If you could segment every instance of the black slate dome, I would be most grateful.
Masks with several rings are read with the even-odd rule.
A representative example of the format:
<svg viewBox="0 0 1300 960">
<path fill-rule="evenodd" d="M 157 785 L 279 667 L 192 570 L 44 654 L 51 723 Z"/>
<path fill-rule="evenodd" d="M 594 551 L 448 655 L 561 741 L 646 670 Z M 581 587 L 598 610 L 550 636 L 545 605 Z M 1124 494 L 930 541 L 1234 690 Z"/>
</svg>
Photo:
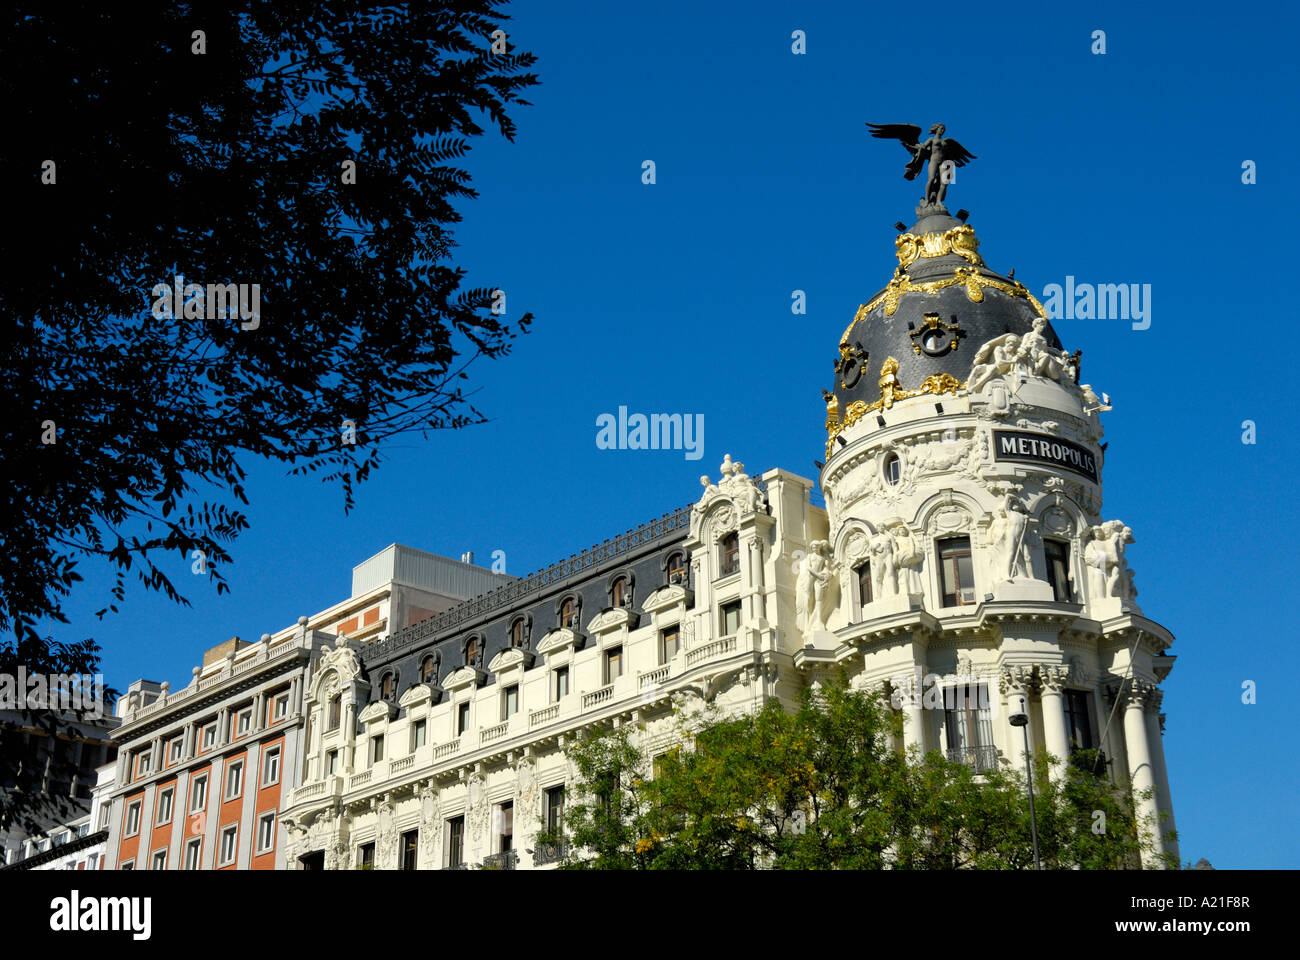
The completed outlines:
<svg viewBox="0 0 1300 960">
<path fill-rule="evenodd" d="M 976 351 L 986 342 L 1005 333 L 1030 333 L 1034 320 L 1047 317 L 1041 305 L 1023 285 L 986 267 L 980 254 L 974 230 L 937 205 L 918 209 L 919 221 L 895 240 L 899 265 L 891 282 L 862 306 L 840 340 L 827 425 L 834 437 L 836 423 L 855 422 L 865 410 L 880 408 L 882 368 L 891 357 L 897 362 L 896 388 L 909 392 L 942 393 L 966 382 Z M 1052 348 L 1059 351 L 1061 344 L 1049 321 L 1043 333 Z"/>
</svg>

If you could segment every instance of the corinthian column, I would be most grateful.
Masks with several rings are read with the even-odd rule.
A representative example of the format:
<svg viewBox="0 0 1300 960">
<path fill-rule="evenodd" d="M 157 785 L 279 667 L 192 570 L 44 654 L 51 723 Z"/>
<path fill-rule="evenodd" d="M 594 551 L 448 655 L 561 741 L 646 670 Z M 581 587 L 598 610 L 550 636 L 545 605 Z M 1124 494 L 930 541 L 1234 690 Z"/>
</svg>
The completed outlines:
<svg viewBox="0 0 1300 960">
<path fill-rule="evenodd" d="M 1125 705 L 1124 727 L 1125 745 L 1134 795 L 1134 807 L 1142 827 L 1151 830 L 1155 848 L 1143 856 L 1144 866 L 1157 866 L 1155 859 L 1164 849 L 1160 834 L 1157 806 L 1153 790 L 1155 782 L 1144 714 L 1155 688 L 1152 684 L 1132 679 Z M 1151 789 L 1153 794 L 1143 799 L 1138 796 Z"/>
<path fill-rule="evenodd" d="M 1027 715 L 1030 710 L 1029 691 L 1031 678 L 1028 670 L 1022 666 L 1004 668 L 1000 680 L 1000 690 L 1007 708 L 1000 723 L 996 724 L 1004 743 L 1008 745 L 1007 753 L 1016 771 L 1026 770 L 1025 737 L 1021 730 L 1010 725 L 1008 721 L 1011 715 L 1020 711 L 1020 699 L 1024 697 L 1024 708 Z M 1032 751 L 1032 722 L 1028 727 Z"/>
<path fill-rule="evenodd" d="M 1069 759 L 1070 747 L 1064 721 L 1063 688 L 1069 676 L 1068 668 L 1060 666 L 1039 667 L 1044 734 L 1046 750 L 1060 761 L 1050 768 L 1052 779 L 1058 781 L 1064 778 Z"/>
<path fill-rule="evenodd" d="M 1150 707 L 1145 714 L 1146 727 L 1152 765 L 1156 783 L 1158 807 L 1168 817 L 1161 825 L 1161 833 L 1171 832 L 1176 830 L 1163 747 L 1162 729 L 1160 708 L 1164 692 L 1157 689 L 1153 692 Z M 1162 841 L 1166 852 L 1179 856 L 1178 841 L 1166 839 Z"/>
</svg>

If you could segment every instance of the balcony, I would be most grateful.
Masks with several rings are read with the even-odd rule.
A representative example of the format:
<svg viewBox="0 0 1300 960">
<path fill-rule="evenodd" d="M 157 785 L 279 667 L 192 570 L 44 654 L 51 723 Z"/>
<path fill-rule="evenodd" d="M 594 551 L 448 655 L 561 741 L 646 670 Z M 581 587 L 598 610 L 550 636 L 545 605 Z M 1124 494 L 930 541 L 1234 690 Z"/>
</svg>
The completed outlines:
<svg viewBox="0 0 1300 960">
<path fill-rule="evenodd" d="M 982 774 L 997 768 L 999 758 L 997 748 L 992 746 L 953 747 L 947 750 L 947 757 L 950 761 L 964 764 L 973 768 L 975 774 Z"/>
<path fill-rule="evenodd" d="M 595 691 L 583 695 L 582 705 L 585 710 L 613 700 L 614 688 L 613 684 L 609 684 Z"/>
<path fill-rule="evenodd" d="M 484 857 L 483 870 L 515 870 L 518 863 L 518 854 L 513 849 Z"/>
<path fill-rule="evenodd" d="M 538 844 L 534 850 L 533 861 L 535 866 L 540 866 L 560 861 L 568 855 L 569 849 L 566 841 L 554 844 Z"/>
</svg>

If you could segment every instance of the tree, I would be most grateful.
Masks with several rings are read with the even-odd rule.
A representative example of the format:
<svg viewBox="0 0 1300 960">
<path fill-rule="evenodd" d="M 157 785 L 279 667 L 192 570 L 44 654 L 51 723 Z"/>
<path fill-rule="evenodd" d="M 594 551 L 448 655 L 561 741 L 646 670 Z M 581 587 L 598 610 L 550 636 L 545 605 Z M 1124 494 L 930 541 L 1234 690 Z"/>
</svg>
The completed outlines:
<svg viewBox="0 0 1300 960">
<path fill-rule="evenodd" d="M 66 620 L 61 607 L 87 558 L 110 564 L 117 581 L 100 615 L 119 609 L 128 575 L 184 604 L 174 571 L 200 573 L 222 593 L 230 545 L 247 524 L 244 482 L 248 458 L 265 458 L 340 483 L 349 509 L 354 487 L 378 465 L 384 441 L 398 434 L 459 427 L 485 419 L 469 402 L 466 366 L 478 357 L 502 358 L 531 315 L 507 324 L 491 286 L 461 287 L 466 273 L 451 262 L 456 203 L 477 196 L 459 161 L 488 127 L 513 140 L 516 128 L 506 110 L 535 82 L 532 54 L 512 51 L 501 29 L 505 16 L 492 0 L 461 0 L 354 8 L 311 0 L 243 0 L 220 8 L 157 0 L 128 4 L 11 4 L 0 38 L 0 101 L 6 105 L 0 163 L 7 215 L 0 242 L 6 273 L 0 305 L 12 329 L 0 350 L 6 387 L 0 405 L 6 481 L 0 494 L 0 631 L 11 632 L 39 664 L 37 623 Z"/>
<path fill-rule="evenodd" d="M 937 753 L 906 758 L 891 746 L 902 734 L 899 716 L 873 694 L 850 689 L 842 675 L 816 691 L 807 689 L 793 713 L 772 702 L 755 714 L 680 726 L 682 743 L 656 760 L 653 779 L 644 779 L 646 761 L 624 728 L 592 734 L 567 748 L 579 771 L 578 799 L 565 815 L 571 846 L 565 865 L 574 868 L 775 869 L 1025 869 L 1033 867 L 1028 801 L 1023 774 L 999 769 L 982 775 Z M 1134 866 L 1152 841 L 1139 831 L 1126 785 L 1114 787 L 1085 763 L 1070 765 L 1060 783 L 1049 778 L 1049 757 L 1040 756 L 1035 779 L 1040 852 L 1045 867 L 1097 869 Z M 619 797 L 615 805 L 592 801 L 598 795 Z"/>
</svg>

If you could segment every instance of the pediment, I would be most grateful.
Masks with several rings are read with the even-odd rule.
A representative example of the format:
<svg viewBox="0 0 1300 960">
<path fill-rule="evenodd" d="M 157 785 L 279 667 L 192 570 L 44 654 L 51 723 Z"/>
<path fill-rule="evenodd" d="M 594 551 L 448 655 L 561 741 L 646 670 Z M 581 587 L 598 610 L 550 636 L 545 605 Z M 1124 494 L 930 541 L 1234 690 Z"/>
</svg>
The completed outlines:
<svg viewBox="0 0 1300 960">
<path fill-rule="evenodd" d="M 585 639 L 583 634 L 568 628 L 556 628 L 546 633 L 537 645 L 537 653 L 544 656 L 550 656 L 567 648 L 580 649 Z"/>
<path fill-rule="evenodd" d="M 675 606 L 683 604 L 690 606 L 693 602 L 693 591 L 678 584 L 671 584 L 656 589 L 645 599 L 643 606 L 646 611 L 657 613 Z"/>
<path fill-rule="evenodd" d="M 414 684 L 399 698 L 398 705 L 403 708 L 409 708 L 425 702 L 437 702 L 443 689 L 435 684 Z"/>
<path fill-rule="evenodd" d="M 516 647 L 503 650 L 493 657 L 488 666 L 489 671 L 497 674 L 510 669 L 521 666 L 525 669 L 532 664 L 533 654 L 529 651 Z"/>
<path fill-rule="evenodd" d="M 369 704 L 358 714 L 358 719 L 363 723 L 370 723 L 382 720 L 390 720 L 396 713 L 397 709 L 396 705 L 384 700 L 379 700 Z"/>
<path fill-rule="evenodd" d="M 472 685 L 480 685 L 486 678 L 486 674 L 480 669 L 470 666 L 464 666 L 448 675 L 445 679 L 443 685 L 446 690 L 453 691 Z"/>
<path fill-rule="evenodd" d="M 639 614 L 622 607 L 615 607 L 601 611 L 588 625 L 588 629 L 595 634 L 602 634 L 614 631 L 620 628 L 635 629 L 639 620 Z"/>
</svg>

